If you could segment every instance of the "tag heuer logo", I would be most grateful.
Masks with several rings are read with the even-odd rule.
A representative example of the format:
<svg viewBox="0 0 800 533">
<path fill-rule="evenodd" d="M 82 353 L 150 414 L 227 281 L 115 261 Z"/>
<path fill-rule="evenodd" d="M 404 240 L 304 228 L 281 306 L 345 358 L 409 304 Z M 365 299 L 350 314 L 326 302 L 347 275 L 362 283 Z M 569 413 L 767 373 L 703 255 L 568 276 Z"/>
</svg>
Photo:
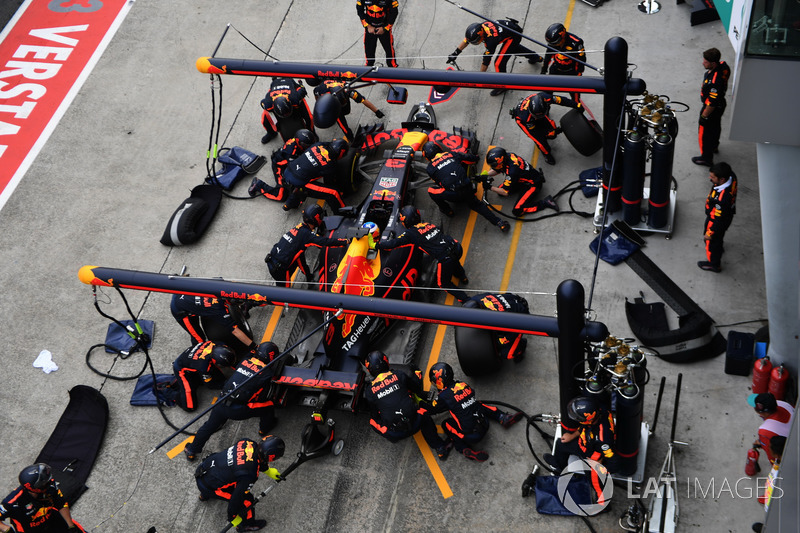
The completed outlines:
<svg viewBox="0 0 800 533">
<path fill-rule="evenodd" d="M 384 188 L 391 188 L 395 187 L 398 183 L 398 178 L 382 177 L 381 176 L 379 183 L 379 187 Z"/>
</svg>

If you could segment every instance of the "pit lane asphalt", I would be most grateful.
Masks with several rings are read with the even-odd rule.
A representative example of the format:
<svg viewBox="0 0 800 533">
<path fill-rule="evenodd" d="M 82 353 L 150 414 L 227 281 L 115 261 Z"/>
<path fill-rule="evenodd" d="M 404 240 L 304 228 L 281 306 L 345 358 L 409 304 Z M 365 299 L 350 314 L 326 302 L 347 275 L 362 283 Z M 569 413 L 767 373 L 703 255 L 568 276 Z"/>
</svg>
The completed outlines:
<svg viewBox="0 0 800 533">
<path fill-rule="evenodd" d="M 6 376 L 2 388 L 4 458 L 0 470 L 4 493 L 15 487 L 18 471 L 35 458 L 63 411 L 69 389 L 80 383 L 103 389 L 112 413 L 104 446 L 73 515 L 90 531 L 117 532 L 208 532 L 223 528 L 225 504 L 197 502 L 191 465 L 165 454 L 180 438 L 153 455 L 146 453 L 170 433 L 155 409 L 129 406 L 133 383 L 104 380 L 85 367 L 85 350 L 104 339 L 108 322 L 92 306 L 91 289 L 77 281 L 78 267 L 88 264 L 171 273 L 186 265 L 191 275 L 270 281 L 262 257 L 298 216 L 260 198 L 250 201 L 226 200 L 200 244 L 168 249 L 158 242 L 170 214 L 203 178 L 211 114 L 208 78 L 195 71 L 195 58 L 211 54 L 227 22 L 277 59 L 361 64 L 361 31 L 352 2 L 316 2 L 311 0 L 239 1 L 233 6 L 213 1 L 161 2 L 138 0 L 54 132 L 0 214 L 3 292 L 0 327 Z M 726 140 L 730 115 L 725 115 L 719 159 L 730 162 L 740 179 L 738 213 L 726 239 L 725 270 L 720 275 L 701 271 L 694 264 L 703 258 L 703 203 L 708 190 L 707 170 L 688 161 L 697 152 L 696 129 L 702 50 L 715 45 L 730 63 L 733 52 L 720 22 L 689 27 L 689 7 L 662 2 L 662 12 L 649 16 L 618 0 L 594 9 L 580 2 L 471 1 L 464 6 L 494 18 L 515 17 L 532 37 L 541 39 L 549 23 L 560 21 L 585 40 L 590 64 L 601 65 L 603 44 L 615 34 L 629 41 L 629 60 L 651 91 L 692 106 L 681 117 L 673 172 L 679 183 L 675 229 L 671 240 L 652 234 L 644 251 L 720 325 L 766 317 L 755 146 Z M 333 411 L 339 436 L 346 442 L 343 454 L 306 463 L 256 507 L 271 529 L 298 531 L 588 531 L 580 519 L 539 516 L 533 499 L 520 497 L 520 486 L 533 464 L 522 424 L 506 431 L 494 425 L 482 445 L 492 456 L 486 464 L 474 464 L 456 455 L 431 470 L 412 439 L 393 446 L 370 432 L 365 416 Z M 664 457 L 676 374 L 684 372 L 677 438 L 691 444 L 677 453 L 682 531 L 748 531 L 750 523 L 762 518 L 761 506 L 745 492 L 756 480 L 741 481 L 734 493 L 718 491 L 724 479 L 732 486 L 743 474 L 743 458 L 760 422 L 744 403 L 750 380 L 723 374 L 724 356 L 685 366 L 652 359 L 644 418 L 652 420 L 658 379 L 668 376 L 662 418 L 648 450 L 647 477 L 656 475 Z M 643 291 L 650 301 L 658 298 L 627 266 L 600 263 L 593 286 L 592 221 L 569 215 L 516 226 L 506 236 L 461 208 L 454 219 L 443 219 L 423 193 L 418 201 L 424 215 L 470 245 L 465 260 L 471 290 L 508 290 L 526 294 L 535 313 L 554 315 L 556 285 L 569 277 L 594 290 L 592 304 L 596 317 L 620 336 L 630 335 L 623 303 Z M 394 36 L 401 66 L 440 68 L 474 17 L 441 0 L 403 1 Z M 531 337 L 525 362 L 506 366 L 496 375 L 471 380 L 481 399 L 506 401 L 530 413 L 557 412 L 556 341 Z M 462 89 L 453 100 L 435 107 L 440 127 L 462 126 L 475 129 L 484 148 L 495 143 L 537 160 L 532 145 L 506 114 L 525 93 L 519 91 L 492 98 L 487 91 Z M 223 143 L 269 155 L 278 141 L 262 147 L 259 103 L 270 80 L 224 76 Z M 126 292 L 137 316 L 157 322 L 152 355 L 157 371 L 166 373 L 187 339 L 168 312 L 168 295 Z M 557 166 L 544 165 L 550 195 L 600 163 L 600 155 L 580 157 L 562 136 L 553 143 Z M 287 441 L 287 455 L 276 466 L 288 466 L 310 412 L 294 406 L 280 412 L 277 433 Z M 429 326 L 420 358 L 457 364 L 451 329 Z M 256 436 L 256 421 L 230 422 L 210 440 L 206 451 L 221 449 L 242 436 Z M 363 93 L 387 114 L 386 124 L 399 124 L 410 108 L 385 104 L 386 88 L 377 85 Z M 264 57 L 233 30 L 216 55 L 223 57 Z M 597 531 L 616 531 L 616 519 L 628 505 L 623 489 L 617 489 L 610 513 L 591 519 Z M 51 350 L 60 371 L 47 375 L 30 365 L 41 349 Z M 112 291 L 102 291 L 103 309 L 126 319 L 121 299 Z M 106 364 L 118 376 L 140 370 L 140 357 Z M 267 329 L 273 310 L 253 310 L 251 324 L 257 334 Z M 478 69 L 478 47 L 470 47 L 458 60 L 463 69 Z M 293 312 L 278 322 L 273 339 L 284 344 L 292 324 Z M 349 123 L 373 123 L 373 115 L 356 104 Z M 408 105 L 426 98 L 427 90 L 411 87 Z M 517 59 L 513 71 L 538 73 L 538 68 Z M 717 489 L 704 497 L 693 488 L 714 481 Z M 599 116 L 602 98 L 590 95 L 584 99 Z M 575 196 L 576 208 L 591 212 L 594 202 Z M 167 412 L 176 424 L 190 418 L 174 409 Z M 542 440 L 532 437 L 538 454 L 546 451 Z M 491 196 L 508 211 L 512 201 Z M 735 327 L 752 333 L 760 323 Z M 339 133 L 333 129 L 321 132 L 324 140 Z M 443 498 L 442 478 L 453 494 Z M 233 192 L 246 197 L 244 181 Z M 556 120 L 567 110 L 553 107 Z"/>
</svg>

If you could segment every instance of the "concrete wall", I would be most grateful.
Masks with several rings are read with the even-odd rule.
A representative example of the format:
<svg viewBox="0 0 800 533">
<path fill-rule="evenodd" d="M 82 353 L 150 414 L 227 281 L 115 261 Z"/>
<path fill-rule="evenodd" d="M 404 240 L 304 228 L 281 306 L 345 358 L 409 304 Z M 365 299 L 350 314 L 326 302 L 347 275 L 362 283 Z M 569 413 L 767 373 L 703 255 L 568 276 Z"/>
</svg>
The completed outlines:
<svg viewBox="0 0 800 533">
<path fill-rule="evenodd" d="M 762 229 L 770 334 L 769 354 L 774 364 L 785 363 L 795 378 L 800 367 L 800 302 L 797 297 L 800 292 L 800 273 L 797 268 L 800 263 L 800 210 L 797 203 L 800 198 L 800 180 L 797 173 L 800 168 L 800 147 L 772 144 L 757 144 L 757 157 L 762 218 Z"/>
</svg>

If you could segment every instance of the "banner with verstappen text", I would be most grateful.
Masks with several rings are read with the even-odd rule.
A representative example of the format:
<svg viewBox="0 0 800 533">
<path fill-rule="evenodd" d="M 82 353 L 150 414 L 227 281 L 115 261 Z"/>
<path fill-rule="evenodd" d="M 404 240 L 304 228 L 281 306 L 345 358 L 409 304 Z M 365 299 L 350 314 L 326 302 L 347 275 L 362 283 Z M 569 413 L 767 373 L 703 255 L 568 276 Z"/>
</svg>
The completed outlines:
<svg viewBox="0 0 800 533">
<path fill-rule="evenodd" d="M 0 35 L 0 209 L 2 208 L 63 115 L 129 10 L 134 0 L 26 0 Z"/>
</svg>

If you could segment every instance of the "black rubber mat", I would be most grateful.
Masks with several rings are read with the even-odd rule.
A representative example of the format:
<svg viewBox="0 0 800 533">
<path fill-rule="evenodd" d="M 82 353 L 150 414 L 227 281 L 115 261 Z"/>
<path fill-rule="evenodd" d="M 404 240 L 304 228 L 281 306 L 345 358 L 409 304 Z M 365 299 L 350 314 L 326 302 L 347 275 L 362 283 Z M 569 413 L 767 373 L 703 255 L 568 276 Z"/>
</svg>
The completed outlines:
<svg viewBox="0 0 800 533">
<path fill-rule="evenodd" d="M 85 482 L 89 476 L 104 438 L 109 414 L 107 401 L 99 391 L 86 385 L 77 385 L 69 391 L 70 401 L 51 435 L 35 461 L 51 465 L 53 477 L 57 480 L 66 499 L 72 506 L 87 488 Z"/>
<path fill-rule="evenodd" d="M 625 261 L 632 270 L 637 273 L 648 286 L 655 291 L 662 300 L 679 315 L 683 316 L 700 309 L 698 305 L 676 284 L 647 256 L 640 249 L 629 256 Z"/>
<path fill-rule="evenodd" d="M 658 349 L 662 360 L 674 363 L 684 363 L 714 357 L 725 351 L 726 341 L 713 324 L 713 320 L 676 284 L 651 260 L 640 249 L 628 256 L 625 261 L 660 298 L 679 316 L 679 329 L 669 330 L 665 320 L 661 319 L 655 322 L 650 320 L 648 306 L 652 304 L 626 302 L 626 313 L 629 324 L 636 337 L 647 344 Z"/>
</svg>

